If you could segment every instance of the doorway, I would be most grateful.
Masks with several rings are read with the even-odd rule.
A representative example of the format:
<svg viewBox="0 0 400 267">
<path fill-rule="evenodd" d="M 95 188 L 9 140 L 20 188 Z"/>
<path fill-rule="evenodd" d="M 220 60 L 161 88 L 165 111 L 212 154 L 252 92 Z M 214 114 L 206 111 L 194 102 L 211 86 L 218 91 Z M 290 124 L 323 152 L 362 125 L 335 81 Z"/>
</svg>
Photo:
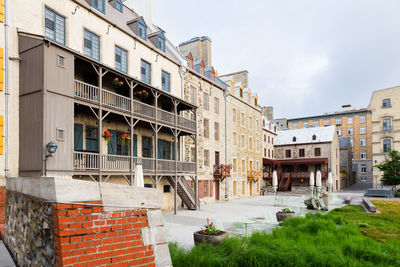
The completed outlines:
<svg viewBox="0 0 400 267">
<path fill-rule="evenodd" d="M 217 151 L 215 151 L 215 165 L 218 166 L 220 165 L 220 153 Z"/>
<path fill-rule="evenodd" d="M 220 200 L 220 182 L 221 181 L 217 180 L 215 182 L 215 198 L 216 200 Z"/>
</svg>

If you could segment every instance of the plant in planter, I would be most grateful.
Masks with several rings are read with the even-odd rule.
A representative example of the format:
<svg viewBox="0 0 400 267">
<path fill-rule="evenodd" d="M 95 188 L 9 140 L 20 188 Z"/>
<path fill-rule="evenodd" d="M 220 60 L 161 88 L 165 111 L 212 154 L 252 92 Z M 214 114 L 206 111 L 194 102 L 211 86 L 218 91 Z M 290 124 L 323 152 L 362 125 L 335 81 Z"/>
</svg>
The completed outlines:
<svg viewBox="0 0 400 267">
<path fill-rule="evenodd" d="M 124 146 L 127 141 L 129 145 L 130 139 L 130 135 L 129 135 L 125 133 L 125 135 L 124 133 L 121 138 L 122 140 L 122 144 L 123 142 Z"/>
<path fill-rule="evenodd" d="M 103 134 L 103 138 L 108 142 L 110 142 L 112 137 L 112 134 L 107 130 L 105 130 Z"/>
<path fill-rule="evenodd" d="M 145 90 L 140 90 L 142 91 L 138 91 L 133 94 L 139 97 L 139 99 L 140 99 L 142 100 L 147 98 L 149 95 L 149 93 Z"/>
<path fill-rule="evenodd" d="M 322 199 L 326 207 L 330 206 L 329 205 L 329 195 L 325 193 L 322 193 L 321 195 L 321 199 Z"/>
<path fill-rule="evenodd" d="M 229 235 L 225 232 L 216 228 L 213 222 L 211 222 L 208 217 L 206 226 L 205 224 L 203 229 L 194 233 L 194 241 L 195 245 L 197 245 L 201 243 L 206 243 L 214 245 L 220 245 L 224 238 L 225 238 Z"/>
<path fill-rule="evenodd" d="M 320 207 L 319 200 L 313 197 L 309 197 L 311 198 L 304 200 L 304 204 L 308 207 L 306 208 L 312 210 L 316 209 L 320 209 L 318 208 Z"/>
<path fill-rule="evenodd" d="M 280 222 L 292 217 L 295 217 L 296 215 L 294 211 L 289 208 L 286 208 L 282 209 L 283 210 L 277 212 L 276 215 L 278 222 Z"/>
<path fill-rule="evenodd" d="M 116 77 L 113 81 L 112 84 L 114 87 L 118 89 L 120 87 L 124 84 L 122 81 L 118 81 L 120 80 Z"/>
</svg>

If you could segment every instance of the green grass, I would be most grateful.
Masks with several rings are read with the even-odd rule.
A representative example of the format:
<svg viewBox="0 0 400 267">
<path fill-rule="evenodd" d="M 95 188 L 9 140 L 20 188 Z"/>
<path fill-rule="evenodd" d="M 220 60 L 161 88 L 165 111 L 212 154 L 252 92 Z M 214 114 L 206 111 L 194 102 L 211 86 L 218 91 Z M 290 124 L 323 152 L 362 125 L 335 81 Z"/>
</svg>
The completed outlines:
<svg viewBox="0 0 400 267">
<path fill-rule="evenodd" d="M 356 206 L 348 206 L 344 208 L 335 210 L 326 215 L 316 214 L 309 214 L 304 218 L 295 218 L 285 221 L 282 227 L 274 230 L 272 234 L 261 232 L 255 233 L 249 237 L 237 238 L 228 238 L 221 245 L 216 247 L 204 244 L 187 251 L 180 247 L 175 243 L 170 244 L 171 257 L 174 266 L 364 266 L 400 266 L 400 242 L 396 238 L 395 233 L 400 225 L 400 208 L 393 212 L 392 207 L 400 203 L 389 203 L 384 200 L 384 203 L 373 202 L 382 213 L 380 216 L 371 216 Z M 379 237 L 382 232 L 386 238 Z"/>
</svg>

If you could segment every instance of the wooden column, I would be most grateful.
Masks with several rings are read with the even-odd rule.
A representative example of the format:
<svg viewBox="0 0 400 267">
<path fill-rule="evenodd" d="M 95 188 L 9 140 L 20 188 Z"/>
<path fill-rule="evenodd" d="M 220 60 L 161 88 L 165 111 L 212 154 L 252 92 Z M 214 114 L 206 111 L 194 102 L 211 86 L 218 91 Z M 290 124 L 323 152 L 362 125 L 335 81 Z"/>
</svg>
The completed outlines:
<svg viewBox="0 0 400 267">
<path fill-rule="evenodd" d="M 102 98 L 102 83 L 103 73 L 103 69 L 104 68 L 100 67 L 98 73 L 99 96 L 99 117 L 98 132 L 99 138 L 98 136 L 99 150 L 99 181 L 101 184 L 102 180 L 102 169 L 103 171 L 102 150 L 102 127 L 103 127 L 102 123 L 103 119 Z"/>
</svg>

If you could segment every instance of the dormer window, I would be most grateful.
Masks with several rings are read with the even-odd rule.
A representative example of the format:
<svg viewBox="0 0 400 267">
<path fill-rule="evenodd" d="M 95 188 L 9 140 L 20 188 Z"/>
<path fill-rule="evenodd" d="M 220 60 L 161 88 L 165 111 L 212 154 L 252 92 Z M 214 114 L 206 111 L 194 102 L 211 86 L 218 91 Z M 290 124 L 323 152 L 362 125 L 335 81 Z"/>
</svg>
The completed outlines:
<svg viewBox="0 0 400 267">
<path fill-rule="evenodd" d="M 162 51 L 165 52 L 165 39 L 162 33 L 161 32 L 158 36 L 157 44 L 157 48 Z"/>
<path fill-rule="evenodd" d="M 315 133 L 312 137 L 312 140 L 316 140 L 316 136 Z"/>
<path fill-rule="evenodd" d="M 292 141 L 293 139 L 293 142 L 296 142 L 297 138 L 296 140 L 296 137 L 293 137 Z"/>
<path fill-rule="evenodd" d="M 254 100 L 254 104 L 257 108 L 258 104 L 258 101 L 256 97 Z"/>
<path fill-rule="evenodd" d="M 243 89 L 240 89 L 240 97 L 243 98 Z"/>
<path fill-rule="evenodd" d="M 187 57 L 187 62 L 188 68 L 193 69 L 193 60 L 188 58 Z"/>
<path fill-rule="evenodd" d="M 99 11 L 105 14 L 105 0 L 91 0 L 91 6 L 98 10 Z"/>
<path fill-rule="evenodd" d="M 122 0 L 114 0 L 114 8 L 120 12 L 123 13 L 123 7 Z"/>
<path fill-rule="evenodd" d="M 140 18 L 137 24 L 137 35 L 143 39 L 143 40 L 147 40 L 147 27 L 143 19 L 144 18 Z"/>
<path fill-rule="evenodd" d="M 200 64 L 199 69 L 199 74 L 203 76 L 205 75 L 205 70 L 204 66 L 201 66 Z"/>
<path fill-rule="evenodd" d="M 215 74 L 212 72 L 210 72 L 210 79 L 211 81 L 215 81 Z"/>
</svg>

